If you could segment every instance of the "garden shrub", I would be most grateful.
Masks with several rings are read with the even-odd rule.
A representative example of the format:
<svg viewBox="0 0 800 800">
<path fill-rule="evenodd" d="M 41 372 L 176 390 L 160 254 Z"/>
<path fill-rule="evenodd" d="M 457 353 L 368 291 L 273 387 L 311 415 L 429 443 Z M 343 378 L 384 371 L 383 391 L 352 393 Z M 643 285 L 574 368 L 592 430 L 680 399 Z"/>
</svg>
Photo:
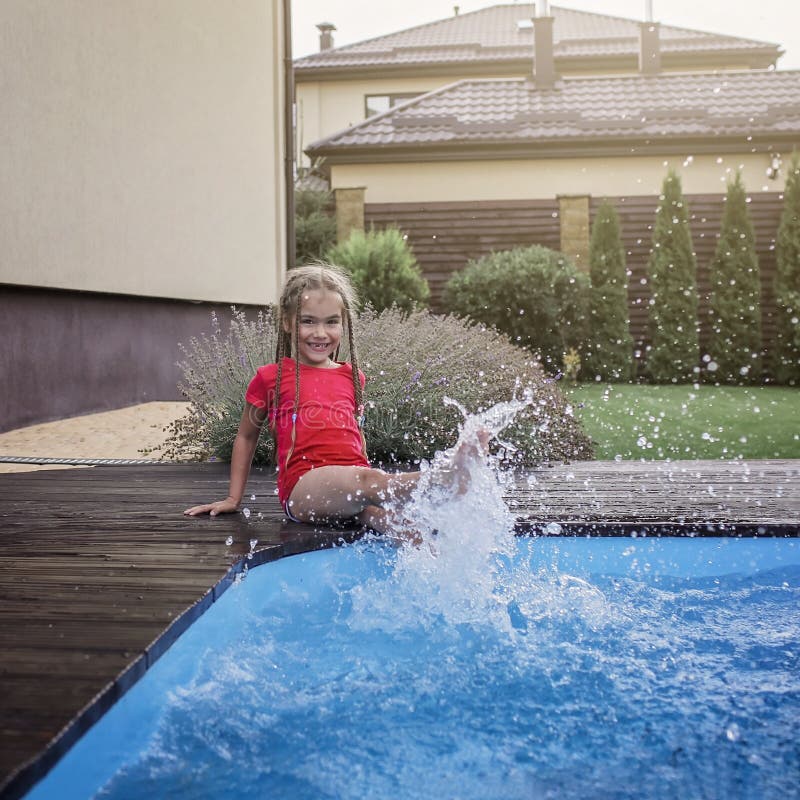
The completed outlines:
<svg viewBox="0 0 800 800">
<path fill-rule="evenodd" d="M 524 465 L 546 460 L 591 458 L 592 445 L 560 391 L 526 350 L 515 346 L 503 335 L 452 317 L 435 316 L 426 310 L 416 310 L 408 316 L 395 307 L 378 313 L 368 308 L 355 322 L 361 366 L 367 377 L 365 434 L 370 457 L 377 463 L 404 463 L 432 457 L 435 451 L 455 444 L 460 416 L 457 410 L 443 403 L 446 395 L 474 412 L 531 387 L 536 402 L 521 414 L 501 438 L 518 449 L 514 460 Z M 229 332 L 224 337 L 214 316 L 212 334 L 192 339 L 184 351 L 182 392 L 191 404 L 187 416 L 171 425 L 165 458 L 230 459 L 234 436 L 244 407 L 244 392 L 257 367 L 274 359 L 275 314 L 269 309 L 251 321 L 235 310 Z M 265 427 L 256 452 L 255 463 L 266 464 L 272 461 L 272 440 Z"/>
<path fill-rule="evenodd" d="M 455 274 L 445 286 L 444 303 L 452 313 L 492 327 L 539 355 L 546 369 L 554 373 L 561 369 L 563 354 L 571 348 L 581 349 L 585 339 L 589 280 L 587 276 L 579 271 L 566 255 L 535 244 L 529 247 L 497 252 L 468 263 L 464 270 Z"/>
<path fill-rule="evenodd" d="M 295 263 L 299 265 L 312 263 L 321 259 L 329 248 L 336 243 L 337 226 L 334 214 L 334 200 L 332 192 L 309 189 L 296 189 L 294 194 L 295 206 Z"/>
<path fill-rule="evenodd" d="M 710 379 L 723 383 L 744 383 L 760 377 L 759 359 L 761 348 L 760 279 L 754 230 L 748 214 L 745 189 L 739 172 L 728 185 L 720 235 L 710 269 L 711 288 L 709 302 L 710 329 L 709 352 L 710 361 L 706 364 Z"/>
<path fill-rule="evenodd" d="M 211 458 L 230 461 L 234 439 L 244 407 L 244 396 L 247 387 L 259 366 L 274 361 L 277 339 L 276 315 L 271 307 L 259 313 L 254 320 L 248 320 L 243 311 L 233 308 L 229 331 L 224 334 L 215 313 L 211 314 L 211 333 L 192 338 L 187 345 L 179 344 L 185 359 L 177 364 L 184 378 L 177 387 L 190 404 L 188 415 L 166 426 L 169 433 L 164 450 L 164 457 L 168 459 L 204 460 Z M 265 425 L 256 450 L 253 463 L 271 463 L 273 456 L 273 442 Z"/>
<path fill-rule="evenodd" d="M 360 360 L 367 379 L 367 409 L 365 432 L 371 457 L 383 461 L 411 461 L 432 456 L 436 451 L 454 445 L 460 416 L 457 410 L 442 401 L 445 396 L 456 400 L 472 412 L 510 398 L 524 387 L 531 387 L 536 400 L 500 438 L 517 448 L 519 463 L 532 464 L 540 461 L 591 458 L 591 445 L 554 381 L 548 379 L 538 362 L 524 349 L 516 346 L 503 334 L 451 316 L 440 316 L 421 309 L 406 316 L 396 308 L 377 314 L 368 308 L 357 321 Z"/>
<path fill-rule="evenodd" d="M 775 304 L 775 342 L 772 363 L 773 376 L 777 382 L 793 385 L 800 385 L 800 157 L 794 152 L 789 166 L 784 193 L 784 206 L 776 240 L 776 275 L 774 284 Z"/>
<path fill-rule="evenodd" d="M 633 341 L 630 331 L 627 290 L 627 275 L 624 251 L 621 240 L 618 214 L 612 204 L 605 199 L 598 208 L 592 228 L 590 246 L 590 280 L 589 311 L 590 331 L 586 347 L 584 374 L 589 379 L 598 377 L 607 381 L 627 381 L 633 376 Z"/>
<path fill-rule="evenodd" d="M 381 230 L 353 231 L 347 240 L 329 250 L 325 260 L 346 270 L 350 275 L 362 306 L 370 306 L 378 311 L 395 306 L 407 311 L 427 304 L 430 295 L 428 285 L 405 238 L 398 229 L 389 227 Z"/>
<path fill-rule="evenodd" d="M 686 203 L 683 197 L 680 177 L 670 169 L 664 181 L 655 221 L 652 250 L 648 263 L 648 277 L 650 296 L 648 327 L 650 338 L 650 345 L 647 357 L 647 372 L 656 383 L 687 382 L 695 378 L 699 359 L 696 270 Z"/>
</svg>

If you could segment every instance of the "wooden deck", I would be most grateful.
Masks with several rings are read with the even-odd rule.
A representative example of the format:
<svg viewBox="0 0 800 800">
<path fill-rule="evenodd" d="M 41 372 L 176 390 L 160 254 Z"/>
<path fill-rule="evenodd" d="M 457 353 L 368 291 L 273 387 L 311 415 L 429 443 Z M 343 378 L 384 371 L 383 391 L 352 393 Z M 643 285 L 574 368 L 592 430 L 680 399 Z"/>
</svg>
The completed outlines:
<svg viewBox="0 0 800 800">
<path fill-rule="evenodd" d="M 93 723 L 227 587 L 243 567 L 355 538 L 355 530 L 319 530 L 286 522 L 276 501 L 272 471 L 253 472 L 245 503 L 251 514 L 188 519 L 180 513 L 185 506 L 226 494 L 227 465 L 131 466 L 0 474 L 0 799 L 20 798 Z M 507 500 L 518 519 L 518 531 L 551 534 L 733 534 L 797 536 L 800 529 L 800 461 L 749 462 L 590 462 L 541 468 L 519 477 Z"/>
</svg>

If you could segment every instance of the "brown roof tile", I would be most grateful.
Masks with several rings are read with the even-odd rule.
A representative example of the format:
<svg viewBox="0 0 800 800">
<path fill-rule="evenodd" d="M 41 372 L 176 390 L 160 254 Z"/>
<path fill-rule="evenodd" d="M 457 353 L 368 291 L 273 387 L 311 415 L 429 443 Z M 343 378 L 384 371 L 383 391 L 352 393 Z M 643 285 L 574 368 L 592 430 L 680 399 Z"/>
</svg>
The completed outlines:
<svg viewBox="0 0 800 800">
<path fill-rule="evenodd" d="M 570 143 L 617 140 L 664 141 L 691 138 L 740 137 L 744 146 L 748 136 L 761 137 L 777 134 L 794 134 L 800 145 L 800 71 L 745 70 L 740 72 L 643 75 L 563 79 L 553 90 L 538 91 L 532 81 L 524 79 L 486 80 L 463 80 L 416 98 L 311 145 L 307 150 L 314 155 L 345 156 L 349 151 L 369 149 L 384 150 L 418 145 L 458 147 L 523 144 L 536 147 L 555 142 Z"/>
<path fill-rule="evenodd" d="M 519 28 L 517 22 L 531 19 L 533 9 L 529 3 L 493 6 L 297 59 L 294 64 L 298 78 L 302 79 L 304 73 L 332 70 L 453 63 L 513 62 L 531 58 L 533 51 L 532 27 Z M 639 47 L 639 21 L 572 9 L 550 6 L 554 20 L 555 58 L 619 55 L 637 56 Z M 780 54 L 778 45 L 758 41 L 663 25 L 659 28 L 662 51 L 665 55 L 684 52 L 715 52 L 770 51 L 773 59 Z"/>
</svg>

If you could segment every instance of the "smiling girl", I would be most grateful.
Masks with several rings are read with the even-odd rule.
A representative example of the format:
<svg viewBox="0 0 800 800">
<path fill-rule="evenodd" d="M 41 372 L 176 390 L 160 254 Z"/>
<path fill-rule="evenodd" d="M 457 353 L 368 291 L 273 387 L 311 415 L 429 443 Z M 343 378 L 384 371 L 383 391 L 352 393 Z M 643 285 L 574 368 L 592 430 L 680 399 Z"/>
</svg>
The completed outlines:
<svg viewBox="0 0 800 800">
<path fill-rule="evenodd" d="M 392 500 L 403 503 L 419 480 L 419 472 L 389 473 L 369 466 L 362 429 L 365 379 L 359 368 L 352 323 L 355 295 L 348 278 L 338 269 L 329 265 L 313 265 L 290 270 L 279 304 L 279 333 L 275 363 L 260 367 L 248 386 L 243 412 L 232 452 L 229 494 L 225 499 L 187 509 L 185 515 L 234 513 L 241 502 L 262 425 L 267 421 L 276 443 L 278 496 L 288 518 L 296 522 L 326 522 L 350 517 L 377 531 L 400 533 L 401 525 L 396 513 L 385 508 Z M 338 361 L 343 336 L 347 336 L 350 362 Z M 475 452 L 461 451 L 456 454 L 456 473 Z"/>
</svg>

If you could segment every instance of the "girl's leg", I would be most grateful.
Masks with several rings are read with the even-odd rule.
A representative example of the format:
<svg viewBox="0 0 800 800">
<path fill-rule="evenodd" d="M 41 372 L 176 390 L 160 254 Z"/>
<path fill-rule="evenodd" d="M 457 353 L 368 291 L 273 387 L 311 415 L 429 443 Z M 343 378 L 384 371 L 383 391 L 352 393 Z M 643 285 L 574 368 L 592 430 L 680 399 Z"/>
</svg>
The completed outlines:
<svg viewBox="0 0 800 800">
<path fill-rule="evenodd" d="M 302 476 L 292 491 L 289 501 L 290 510 L 297 519 L 306 522 L 331 520 L 358 516 L 369 507 L 383 507 L 390 499 L 405 500 L 419 480 L 419 473 L 387 473 L 381 470 L 367 467 L 330 465 L 311 470 Z"/>
<path fill-rule="evenodd" d="M 293 516 L 303 522 L 323 522 L 327 520 L 357 517 L 364 523 L 379 530 L 397 527 L 397 521 L 384 510 L 387 502 L 407 500 L 419 480 L 420 472 L 389 473 L 371 467 L 330 465 L 310 470 L 301 477 L 290 495 L 289 506 Z M 478 444 L 464 442 L 454 453 L 453 468 L 442 475 L 458 495 L 466 492 L 469 485 L 469 464 L 488 450 L 489 434 L 481 430 L 478 435 Z"/>
</svg>

